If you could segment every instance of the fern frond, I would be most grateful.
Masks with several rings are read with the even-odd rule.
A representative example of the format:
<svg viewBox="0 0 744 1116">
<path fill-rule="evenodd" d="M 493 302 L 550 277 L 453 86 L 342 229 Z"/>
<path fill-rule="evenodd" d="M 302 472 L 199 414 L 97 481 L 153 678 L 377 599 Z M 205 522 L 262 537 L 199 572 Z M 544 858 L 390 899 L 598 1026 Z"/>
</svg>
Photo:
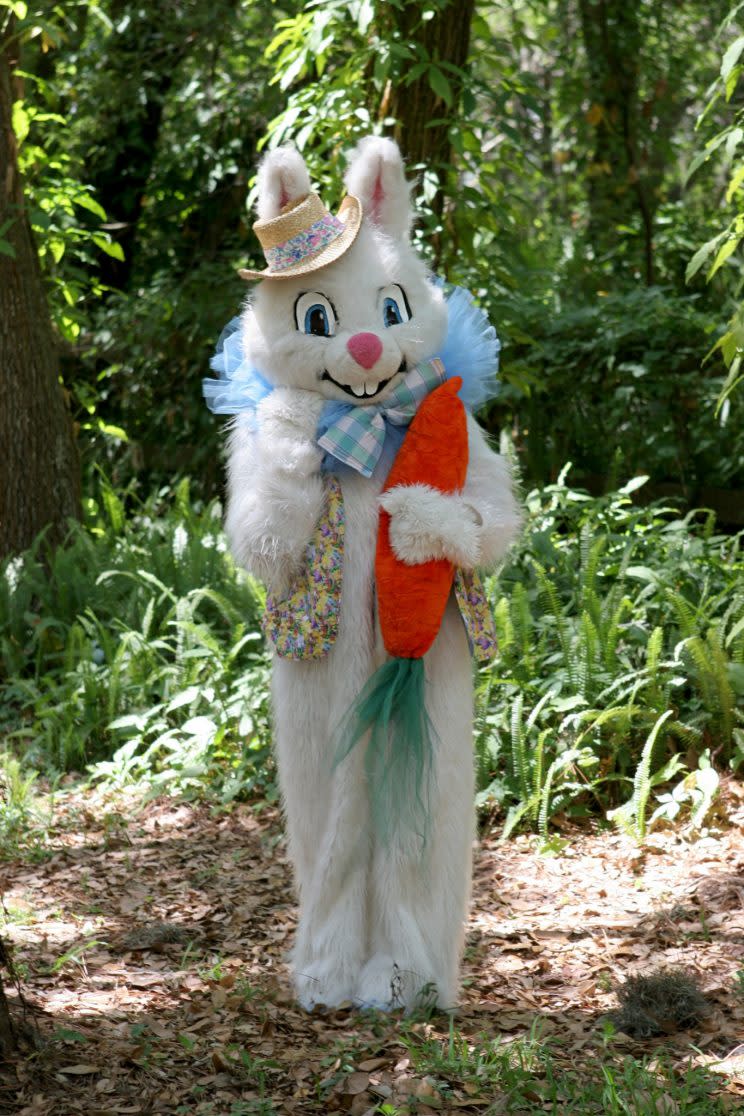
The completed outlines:
<svg viewBox="0 0 744 1116">
<path fill-rule="evenodd" d="M 688 601 L 677 592 L 667 589 L 665 594 L 668 600 L 672 605 L 677 616 L 677 622 L 683 637 L 690 638 L 697 634 L 699 629 L 698 614 Z"/>
<path fill-rule="evenodd" d="M 595 690 L 597 655 L 599 643 L 599 636 L 592 619 L 588 612 L 584 611 L 581 617 L 581 625 L 579 643 L 581 654 L 579 662 L 579 683 L 578 692 L 588 701 Z"/>
<path fill-rule="evenodd" d="M 673 717 L 673 710 L 666 710 L 657 720 L 646 740 L 634 778 L 634 787 L 632 799 L 632 814 L 635 832 L 637 839 L 642 842 L 645 838 L 647 829 L 646 811 L 651 790 L 651 767 L 654 749 L 659 733 L 664 724 Z"/>
<path fill-rule="evenodd" d="M 620 636 L 620 626 L 626 614 L 632 611 L 632 603 L 629 598 L 623 597 L 607 621 L 605 614 L 602 615 L 601 645 L 604 662 L 608 670 L 613 670 L 617 665 L 617 647 Z"/>
<path fill-rule="evenodd" d="M 543 566 L 539 562 L 533 561 L 538 583 L 538 587 L 546 602 L 549 610 L 555 620 L 557 633 L 563 654 L 564 662 L 571 684 L 578 690 L 578 673 L 576 657 L 572 649 L 569 629 L 565 615 L 556 587 Z"/>
</svg>

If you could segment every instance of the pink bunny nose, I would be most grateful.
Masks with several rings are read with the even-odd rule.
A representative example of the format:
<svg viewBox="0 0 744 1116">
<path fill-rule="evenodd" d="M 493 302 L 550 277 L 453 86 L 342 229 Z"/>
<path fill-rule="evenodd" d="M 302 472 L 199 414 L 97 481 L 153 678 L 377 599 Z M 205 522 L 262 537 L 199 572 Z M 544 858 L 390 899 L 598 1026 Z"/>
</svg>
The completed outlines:
<svg viewBox="0 0 744 1116">
<path fill-rule="evenodd" d="M 379 358 L 383 348 L 381 340 L 376 334 L 369 332 L 361 332 L 350 337 L 347 342 L 347 349 L 356 362 L 369 371 Z"/>
</svg>

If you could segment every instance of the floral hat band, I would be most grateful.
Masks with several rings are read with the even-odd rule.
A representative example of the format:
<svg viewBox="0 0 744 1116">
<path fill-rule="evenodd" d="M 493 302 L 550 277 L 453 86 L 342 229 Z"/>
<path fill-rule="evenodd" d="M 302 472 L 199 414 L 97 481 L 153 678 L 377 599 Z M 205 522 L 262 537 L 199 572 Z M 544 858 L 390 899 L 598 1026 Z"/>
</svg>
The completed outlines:
<svg viewBox="0 0 744 1116">
<path fill-rule="evenodd" d="M 314 271 L 329 264 L 344 254 L 354 241 L 361 225 L 362 207 L 359 199 L 349 194 L 344 198 L 336 216 L 329 212 L 315 192 L 284 207 L 276 218 L 256 221 L 253 227 L 261 244 L 268 267 L 262 271 L 242 269 L 237 273 L 244 279 L 250 280 L 290 278 Z"/>
</svg>

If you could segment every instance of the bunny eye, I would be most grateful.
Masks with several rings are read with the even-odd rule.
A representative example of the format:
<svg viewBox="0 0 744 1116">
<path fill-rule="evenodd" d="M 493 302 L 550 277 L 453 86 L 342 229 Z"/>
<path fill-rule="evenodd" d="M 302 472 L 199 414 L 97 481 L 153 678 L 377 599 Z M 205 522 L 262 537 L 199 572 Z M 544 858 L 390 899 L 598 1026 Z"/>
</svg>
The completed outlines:
<svg viewBox="0 0 744 1116">
<path fill-rule="evenodd" d="M 383 288 L 380 293 L 380 299 L 382 310 L 383 325 L 387 328 L 410 320 L 411 316 L 410 306 L 404 291 L 398 284 L 393 284 Z"/>
<path fill-rule="evenodd" d="M 296 328 L 307 335 L 330 337 L 335 334 L 336 326 L 336 317 L 332 304 L 325 296 L 318 292 L 305 292 L 298 297 L 294 307 Z"/>
</svg>

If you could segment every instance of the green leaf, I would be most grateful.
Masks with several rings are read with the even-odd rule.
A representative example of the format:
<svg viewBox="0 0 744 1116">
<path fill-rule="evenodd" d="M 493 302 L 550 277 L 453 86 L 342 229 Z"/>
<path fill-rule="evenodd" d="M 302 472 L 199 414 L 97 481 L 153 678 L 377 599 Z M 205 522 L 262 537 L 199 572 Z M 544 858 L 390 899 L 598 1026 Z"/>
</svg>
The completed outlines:
<svg viewBox="0 0 744 1116">
<path fill-rule="evenodd" d="M 723 57 L 720 70 L 721 78 L 726 81 L 740 57 L 744 48 L 744 34 L 733 41 L 726 51 Z"/>
<path fill-rule="evenodd" d="M 114 437 L 124 442 L 130 441 L 127 434 L 123 428 L 117 425 L 108 423 L 98 417 L 95 424 L 95 429 L 107 436 Z"/>
<path fill-rule="evenodd" d="M 740 127 L 735 127 L 729 132 L 725 146 L 725 154 L 728 159 L 732 159 L 736 150 L 744 135 L 744 130 Z"/>
<path fill-rule="evenodd" d="M 448 107 L 452 107 L 454 100 L 453 90 L 448 79 L 442 70 L 437 67 L 432 65 L 429 69 L 428 74 L 428 78 L 430 86 L 435 93 L 446 103 Z"/>
<path fill-rule="evenodd" d="M 731 129 L 727 128 L 716 136 L 706 144 L 705 148 L 694 157 L 687 170 L 684 177 L 685 186 L 695 172 L 713 153 L 728 137 Z"/>
<path fill-rule="evenodd" d="M 744 384 L 744 373 L 741 372 L 741 355 L 736 355 L 730 360 L 728 373 L 716 403 L 716 409 L 715 414 L 717 419 L 722 412 L 723 407 L 729 397 L 740 385 Z M 732 334 L 729 331 L 722 340 L 724 342 L 731 338 Z"/>
<path fill-rule="evenodd" d="M 357 24 L 360 34 L 365 35 L 374 17 L 374 4 L 373 0 L 363 0 L 360 6 L 357 18 Z"/>
<path fill-rule="evenodd" d="M 23 106 L 23 101 L 17 101 L 13 104 L 12 111 L 12 127 L 19 146 L 23 143 L 27 136 L 30 129 L 30 115 Z"/>
<path fill-rule="evenodd" d="M 644 486 L 650 479 L 648 475 L 640 475 L 632 478 L 621 488 L 618 490 L 621 494 L 628 495 Z"/>
<path fill-rule="evenodd" d="M 694 254 L 687 267 L 685 275 L 685 281 L 689 282 L 700 269 L 709 257 L 718 246 L 727 234 L 724 232 L 713 238 L 701 246 Z"/>
<path fill-rule="evenodd" d="M 744 181 L 744 162 L 737 170 L 730 180 L 726 194 L 726 201 L 730 202 L 736 192 L 740 187 Z"/>
<path fill-rule="evenodd" d="M 8 242 L 0 238 L 0 254 L 10 257 L 12 259 L 16 259 L 16 252 L 14 246 Z"/>
<path fill-rule="evenodd" d="M 737 86 L 739 77 L 741 72 L 741 67 L 737 66 L 731 73 L 725 83 L 725 98 L 728 103 L 730 101 Z"/>
<path fill-rule="evenodd" d="M 70 1042 L 85 1043 L 89 1041 L 88 1037 L 76 1030 L 62 1027 L 56 1027 L 52 1035 L 53 1039 L 68 1043 Z"/>
<path fill-rule="evenodd" d="M 124 261 L 124 253 L 121 245 L 117 242 L 112 241 L 104 236 L 97 234 L 93 234 L 93 241 L 99 249 L 109 256 L 120 261 Z"/>
<path fill-rule="evenodd" d="M 715 260 L 706 278 L 710 280 L 724 263 L 733 253 L 741 242 L 741 237 L 732 237 L 721 246 L 718 252 Z"/>
<path fill-rule="evenodd" d="M 99 217 L 102 221 L 106 221 L 106 213 L 102 206 L 89 194 L 81 193 L 74 198 L 75 204 L 82 208 L 87 210 Z"/>
<path fill-rule="evenodd" d="M 635 579 L 652 583 L 656 583 L 659 576 L 657 572 L 646 566 L 629 566 L 626 571 L 626 576 Z"/>
</svg>

